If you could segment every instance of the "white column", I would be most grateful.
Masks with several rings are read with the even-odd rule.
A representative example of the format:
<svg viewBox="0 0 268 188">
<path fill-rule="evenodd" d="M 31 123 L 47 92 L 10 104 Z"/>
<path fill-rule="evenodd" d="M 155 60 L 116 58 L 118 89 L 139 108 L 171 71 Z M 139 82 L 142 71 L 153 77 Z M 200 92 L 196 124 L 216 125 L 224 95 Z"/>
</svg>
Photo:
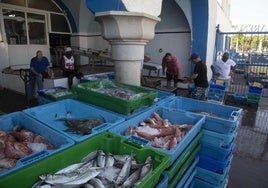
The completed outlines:
<svg viewBox="0 0 268 188">
<path fill-rule="evenodd" d="M 95 18 L 101 25 L 102 31 L 102 35 L 104 39 L 108 40 L 111 45 L 112 55 L 112 59 L 115 64 L 115 80 L 123 83 L 140 86 L 141 65 L 144 55 L 144 47 L 148 41 L 154 37 L 154 31 L 156 23 L 160 21 L 160 18 L 146 14 L 142 13 L 127 12 L 117 11 L 109 11 L 95 14 Z"/>
</svg>

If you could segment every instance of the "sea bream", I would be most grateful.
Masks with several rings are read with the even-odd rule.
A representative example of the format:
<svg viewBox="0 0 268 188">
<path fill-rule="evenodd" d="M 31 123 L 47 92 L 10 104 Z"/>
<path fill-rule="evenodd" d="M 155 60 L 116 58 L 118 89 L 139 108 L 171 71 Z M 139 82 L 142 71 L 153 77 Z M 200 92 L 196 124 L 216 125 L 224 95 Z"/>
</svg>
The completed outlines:
<svg viewBox="0 0 268 188">
<path fill-rule="evenodd" d="M 56 120 L 64 121 L 65 123 L 68 127 L 69 128 L 64 131 L 69 132 L 81 134 L 89 134 L 93 131 L 91 130 L 96 127 L 105 123 L 105 119 L 103 118 L 62 118 Z"/>
</svg>

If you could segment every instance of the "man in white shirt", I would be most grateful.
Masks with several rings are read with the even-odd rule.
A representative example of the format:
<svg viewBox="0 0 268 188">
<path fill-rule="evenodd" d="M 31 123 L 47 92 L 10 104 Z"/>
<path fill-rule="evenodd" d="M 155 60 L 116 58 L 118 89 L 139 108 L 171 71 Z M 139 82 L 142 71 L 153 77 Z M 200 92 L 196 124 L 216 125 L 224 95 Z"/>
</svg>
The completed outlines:
<svg viewBox="0 0 268 188">
<path fill-rule="evenodd" d="M 234 72 L 236 68 L 236 63 L 231 59 L 229 59 L 229 54 L 230 53 L 226 52 L 222 55 L 222 58 L 214 62 L 212 66 L 211 64 L 211 69 L 214 75 L 215 79 L 221 80 L 223 81 L 229 86 L 231 81 L 231 77 Z"/>
</svg>

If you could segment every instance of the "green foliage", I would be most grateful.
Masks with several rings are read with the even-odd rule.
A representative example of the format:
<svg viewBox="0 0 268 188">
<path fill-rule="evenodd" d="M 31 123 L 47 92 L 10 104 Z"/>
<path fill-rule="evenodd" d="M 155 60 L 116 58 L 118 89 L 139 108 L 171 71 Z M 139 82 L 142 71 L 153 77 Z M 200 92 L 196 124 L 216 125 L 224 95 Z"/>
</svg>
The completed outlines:
<svg viewBox="0 0 268 188">
<path fill-rule="evenodd" d="M 236 47 L 238 51 L 256 51 L 259 49 L 260 41 L 261 43 L 262 51 L 267 51 L 268 47 L 268 36 L 264 35 L 251 35 L 241 34 L 237 34 L 230 37 L 232 38 L 231 47 L 232 49 L 236 49 Z"/>
</svg>

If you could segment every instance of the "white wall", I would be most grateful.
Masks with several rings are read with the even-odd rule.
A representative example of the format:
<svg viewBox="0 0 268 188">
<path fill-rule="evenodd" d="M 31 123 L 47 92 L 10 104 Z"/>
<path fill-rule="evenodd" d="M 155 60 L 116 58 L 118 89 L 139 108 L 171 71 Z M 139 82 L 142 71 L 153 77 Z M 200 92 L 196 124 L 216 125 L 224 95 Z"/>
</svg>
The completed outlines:
<svg viewBox="0 0 268 188">
<path fill-rule="evenodd" d="M 188 60 L 190 52 L 191 40 L 190 41 L 191 36 L 190 33 L 177 33 L 171 34 L 168 33 L 164 34 L 156 34 L 154 39 L 149 42 L 145 47 L 145 52 L 151 55 L 151 62 L 158 64 L 162 64 L 162 59 L 165 54 L 165 53 L 169 52 L 178 57 L 182 66 L 181 77 L 189 76 L 190 70 L 190 65 Z M 152 76 L 157 75 L 152 72 Z M 162 70 L 160 76 L 162 76 Z"/>
</svg>

